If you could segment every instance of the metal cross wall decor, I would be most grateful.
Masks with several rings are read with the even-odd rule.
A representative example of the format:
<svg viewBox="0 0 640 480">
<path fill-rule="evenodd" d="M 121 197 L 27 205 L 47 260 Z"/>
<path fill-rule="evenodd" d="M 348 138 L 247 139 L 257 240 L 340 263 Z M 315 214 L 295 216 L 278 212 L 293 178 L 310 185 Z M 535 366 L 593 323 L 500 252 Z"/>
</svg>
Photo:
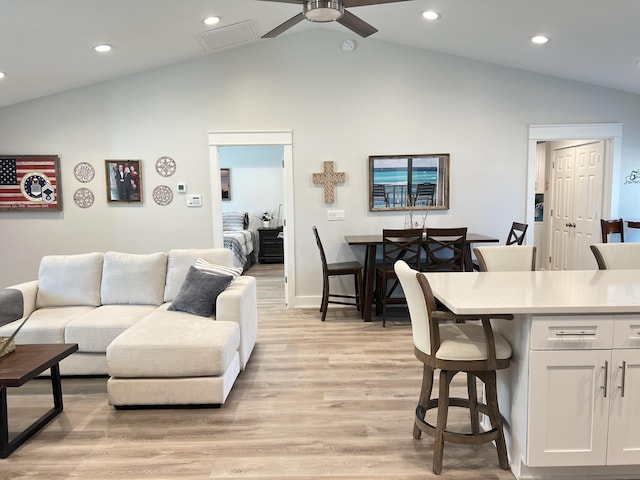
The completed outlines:
<svg viewBox="0 0 640 480">
<path fill-rule="evenodd" d="M 323 173 L 312 173 L 312 182 L 315 184 L 322 184 L 324 187 L 324 202 L 331 204 L 335 202 L 335 185 L 338 183 L 344 183 L 346 179 L 346 175 L 345 172 L 334 172 L 334 161 L 325 161 L 323 164 Z"/>
</svg>

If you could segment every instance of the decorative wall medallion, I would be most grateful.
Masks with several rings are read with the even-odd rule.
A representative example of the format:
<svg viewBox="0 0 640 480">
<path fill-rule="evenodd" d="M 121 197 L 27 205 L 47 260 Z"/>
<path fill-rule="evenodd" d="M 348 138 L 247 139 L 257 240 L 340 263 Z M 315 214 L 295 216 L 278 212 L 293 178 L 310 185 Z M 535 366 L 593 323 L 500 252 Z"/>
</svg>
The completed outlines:
<svg viewBox="0 0 640 480">
<path fill-rule="evenodd" d="M 170 187 L 165 185 L 161 185 L 154 188 L 153 193 L 153 199 L 157 204 L 161 206 L 165 206 L 171 203 L 173 199 L 173 193 Z"/>
<path fill-rule="evenodd" d="M 166 156 L 162 156 L 157 160 L 156 165 L 156 170 L 161 176 L 166 177 L 170 177 L 175 173 L 176 169 L 176 162 L 170 157 Z"/>
<path fill-rule="evenodd" d="M 74 170 L 74 174 L 77 180 L 83 183 L 87 183 L 94 179 L 95 171 L 92 165 L 86 162 L 81 162 L 75 166 Z"/>
<path fill-rule="evenodd" d="M 86 188 L 79 188 L 74 194 L 74 201 L 77 206 L 81 208 L 87 208 L 91 207 L 94 203 L 95 197 L 93 193 L 90 189 Z"/>
</svg>

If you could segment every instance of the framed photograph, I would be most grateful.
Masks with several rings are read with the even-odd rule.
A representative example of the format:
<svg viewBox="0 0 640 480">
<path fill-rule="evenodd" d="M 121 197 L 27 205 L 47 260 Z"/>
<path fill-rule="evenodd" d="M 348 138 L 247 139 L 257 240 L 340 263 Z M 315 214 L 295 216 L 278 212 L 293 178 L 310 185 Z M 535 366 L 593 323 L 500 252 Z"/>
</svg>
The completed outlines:
<svg viewBox="0 0 640 480">
<path fill-rule="evenodd" d="M 60 166 L 59 156 L 53 155 L 2 155 L 0 159 L 0 210 L 5 211 L 62 211 L 62 200 Z"/>
<path fill-rule="evenodd" d="M 106 193 L 108 203 L 143 203 L 142 185 L 142 160 L 105 160 Z"/>
<path fill-rule="evenodd" d="M 449 170 L 450 154 L 423 154 L 413 155 L 369 156 L 369 211 L 406 210 L 443 210 L 449 208 Z"/>
<path fill-rule="evenodd" d="M 220 168 L 221 193 L 221 197 L 223 201 L 230 201 L 231 199 L 230 173 L 230 168 Z"/>
</svg>

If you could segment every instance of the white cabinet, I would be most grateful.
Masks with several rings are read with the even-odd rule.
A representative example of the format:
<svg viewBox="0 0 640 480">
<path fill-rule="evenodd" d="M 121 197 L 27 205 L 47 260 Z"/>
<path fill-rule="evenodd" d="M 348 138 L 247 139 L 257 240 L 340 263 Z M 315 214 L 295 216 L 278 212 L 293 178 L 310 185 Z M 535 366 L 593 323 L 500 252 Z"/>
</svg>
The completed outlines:
<svg viewBox="0 0 640 480">
<path fill-rule="evenodd" d="M 529 467 L 631 465 L 640 464 L 640 349 L 640 317 L 634 316 L 552 316 L 534 317 L 531 334 L 528 429 L 526 463 Z"/>
</svg>

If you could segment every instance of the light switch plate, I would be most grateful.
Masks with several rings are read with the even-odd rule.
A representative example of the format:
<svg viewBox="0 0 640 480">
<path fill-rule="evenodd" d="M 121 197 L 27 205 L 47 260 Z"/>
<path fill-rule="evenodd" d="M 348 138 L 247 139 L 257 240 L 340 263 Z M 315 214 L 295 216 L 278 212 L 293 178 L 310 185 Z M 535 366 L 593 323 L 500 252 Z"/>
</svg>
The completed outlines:
<svg viewBox="0 0 640 480">
<path fill-rule="evenodd" d="M 345 214 L 344 210 L 328 210 L 327 213 L 327 220 L 330 221 L 344 221 L 345 219 Z"/>
<path fill-rule="evenodd" d="M 176 188 L 178 193 L 186 193 L 187 191 L 187 187 L 186 183 L 182 183 L 182 182 L 177 184 L 177 188 Z"/>
</svg>

